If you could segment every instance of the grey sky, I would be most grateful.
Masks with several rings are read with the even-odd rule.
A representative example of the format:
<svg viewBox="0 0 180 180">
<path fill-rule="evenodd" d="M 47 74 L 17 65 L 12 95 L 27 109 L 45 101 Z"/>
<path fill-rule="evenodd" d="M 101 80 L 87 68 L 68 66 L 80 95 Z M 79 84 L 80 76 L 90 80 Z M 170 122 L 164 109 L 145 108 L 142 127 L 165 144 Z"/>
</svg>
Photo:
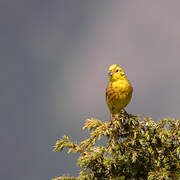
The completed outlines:
<svg viewBox="0 0 180 180">
<path fill-rule="evenodd" d="M 145 116 L 151 115 L 156 120 L 165 117 L 180 117 L 179 107 L 180 97 L 180 80 L 179 76 L 180 68 L 180 10 L 180 0 L 153 0 L 149 1 L 137 0 L 129 1 L 121 0 L 117 1 L 101 0 L 96 1 L 72 0 L 33 0 L 29 1 L 19 0 L 0 0 L 0 89 L 1 123 L 0 127 L 1 147 L 0 175 L 1 179 L 16 180 L 48 179 L 63 174 L 77 175 L 76 156 L 68 156 L 64 153 L 52 153 L 52 147 L 58 138 L 66 134 L 77 140 L 84 139 L 81 129 L 86 118 L 93 117 L 103 120 L 108 120 L 109 112 L 106 105 L 104 92 L 107 84 L 107 70 L 109 65 L 117 63 L 125 70 L 134 87 L 134 92 L 132 101 L 127 108 L 128 112 Z"/>
</svg>

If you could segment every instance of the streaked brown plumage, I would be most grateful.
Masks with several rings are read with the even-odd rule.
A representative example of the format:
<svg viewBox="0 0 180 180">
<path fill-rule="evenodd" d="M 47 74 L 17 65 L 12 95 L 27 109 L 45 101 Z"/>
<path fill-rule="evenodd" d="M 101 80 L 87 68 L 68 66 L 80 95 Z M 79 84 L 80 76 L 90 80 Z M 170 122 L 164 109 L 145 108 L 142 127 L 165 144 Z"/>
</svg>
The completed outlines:
<svg viewBox="0 0 180 180">
<path fill-rule="evenodd" d="M 121 111 L 123 109 L 128 105 L 131 100 L 133 89 L 131 84 L 127 78 L 126 75 L 122 69 L 116 64 L 115 64 L 111 66 L 110 67 L 108 71 L 110 80 L 106 90 L 106 101 L 109 109 L 111 113 L 111 117 L 113 117 L 119 114 Z"/>
</svg>

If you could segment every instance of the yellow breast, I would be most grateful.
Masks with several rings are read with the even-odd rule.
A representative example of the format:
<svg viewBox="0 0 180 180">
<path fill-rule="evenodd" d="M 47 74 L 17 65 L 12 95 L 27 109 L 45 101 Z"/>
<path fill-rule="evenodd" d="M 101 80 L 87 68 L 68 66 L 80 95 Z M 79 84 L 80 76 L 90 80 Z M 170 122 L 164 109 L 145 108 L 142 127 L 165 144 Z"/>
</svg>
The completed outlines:
<svg viewBox="0 0 180 180">
<path fill-rule="evenodd" d="M 127 79 L 125 80 L 120 80 L 112 82 L 109 82 L 108 86 L 106 90 L 106 101 L 111 113 L 113 114 L 120 113 L 120 111 L 128 105 L 131 99 L 132 95 L 133 89 L 129 81 Z"/>
</svg>

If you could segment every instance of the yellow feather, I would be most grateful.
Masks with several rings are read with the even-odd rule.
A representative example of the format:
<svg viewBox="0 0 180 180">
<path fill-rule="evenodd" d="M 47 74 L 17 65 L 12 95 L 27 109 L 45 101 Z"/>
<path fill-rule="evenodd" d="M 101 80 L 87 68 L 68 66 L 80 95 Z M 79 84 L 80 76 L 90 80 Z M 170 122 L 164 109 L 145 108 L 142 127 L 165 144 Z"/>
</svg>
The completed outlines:
<svg viewBox="0 0 180 180">
<path fill-rule="evenodd" d="M 110 81 L 109 82 L 106 91 L 106 100 L 107 104 L 112 116 L 116 116 L 115 115 L 120 113 L 122 109 L 123 109 L 130 103 L 132 95 L 133 89 L 131 84 L 127 78 L 125 73 L 117 64 L 113 64 L 115 65 L 110 66 L 108 70 L 109 78 Z"/>
</svg>

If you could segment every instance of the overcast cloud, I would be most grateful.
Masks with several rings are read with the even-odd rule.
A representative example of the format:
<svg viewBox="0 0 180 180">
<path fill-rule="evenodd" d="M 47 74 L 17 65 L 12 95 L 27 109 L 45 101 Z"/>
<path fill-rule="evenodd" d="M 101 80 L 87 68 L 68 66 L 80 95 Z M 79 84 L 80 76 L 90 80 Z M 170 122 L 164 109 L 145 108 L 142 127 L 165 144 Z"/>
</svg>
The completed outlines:
<svg viewBox="0 0 180 180">
<path fill-rule="evenodd" d="M 50 179 L 55 176 L 64 174 L 77 175 L 79 170 L 76 166 L 76 156 L 68 156 L 64 153 L 52 153 L 52 147 L 58 138 L 65 134 L 69 135 L 75 140 L 84 139 L 81 129 L 86 118 L 93 117 L 107 121 L 109 117 L 109 112 L 105 102 L 105 89 L 108 81 L 106 72 L 110 64 L 118 63 L 125 70 L 134 88 L 133 100 L 127 107 L 128 112 L 145 116 L 151 115 L 155 121 L 163 117 L 180 117 L 179 105 L 180 101 L 180 80 L 179 76 L 180 68 L 180 0 L 157 0 L 145 1 L 141 0 L 125 1 L 93 0 L 89 1 L 77 0 L 30 0 L 1 0 L 0 5 L 0 100 L 1 123 L 0 127 L 1 147 L 0 175 L 1 179 L 14 180 Z"/>
</svg>

